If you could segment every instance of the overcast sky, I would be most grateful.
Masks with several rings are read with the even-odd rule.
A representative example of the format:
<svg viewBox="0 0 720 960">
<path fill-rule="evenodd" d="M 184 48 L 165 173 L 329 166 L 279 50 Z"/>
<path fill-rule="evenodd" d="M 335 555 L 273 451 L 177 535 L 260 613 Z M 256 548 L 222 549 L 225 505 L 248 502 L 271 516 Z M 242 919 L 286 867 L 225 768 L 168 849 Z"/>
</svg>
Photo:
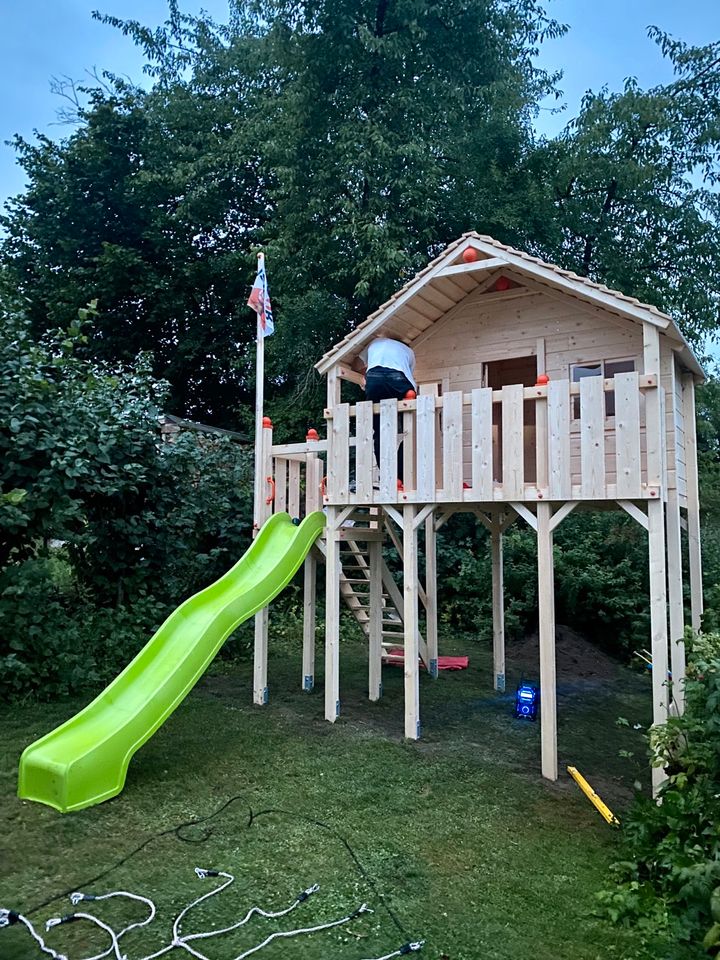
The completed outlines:
<svg viewBox="0 0 720 960">
<path fill-rule="evenodd" d="M 68 128 L 54 124 L 61 101 L 50 90 L 51 77 L 67 76 L 81 82 L 94 67 L 126 75 L 141 80 L 141 56 L 128 38 L 90 18 L 95 5 L 103 12 L 156 25 L 165 18 L 166 0 L 54 0 L 0 0 L 0 88 L 4 92 L 0 106 L 0 141 L 6 141 L 16 133 L 31 138 L 34 128 L 56 138 L 67 134 Z M 670 73 L 655 44 L 647 38 L 647 26 L 652 23 L 691 43 L 698 44 L 720 39 L 720 0 L 589 0 L 548 0 L 548 11 L 571 28 L 566 36 L 545 46 L 539 62 L 548 69 L 562 69 L 565 112 L 558 116 L 544 108 L 538 120 L 539 130 L 554 135 L 576 112 L 584 91 L 607 85 L 612 89 L 619 88 L 627 76 L 636 76 L 642 85 L 652 85 L 669 79 Z M 0 144 L 0 200 L 23 189 L 23 173 L 15 164 L 13 148 Z M 180 0 L 183 10 L 196 13 L 201 7 L 219 20 L 226 18 L 227 0 Z"/>
</svg>

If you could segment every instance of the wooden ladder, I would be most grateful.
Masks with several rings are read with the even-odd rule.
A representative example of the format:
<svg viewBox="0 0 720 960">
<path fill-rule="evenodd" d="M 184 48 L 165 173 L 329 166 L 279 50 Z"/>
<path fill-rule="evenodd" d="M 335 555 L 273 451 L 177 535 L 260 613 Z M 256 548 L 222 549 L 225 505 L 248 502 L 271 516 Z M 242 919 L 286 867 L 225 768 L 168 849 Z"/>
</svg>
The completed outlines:
<svg viewBox="0 0 720 960">
<path fill-rule="evenodd" d="M 376 508 L 359 508 L 348 517 L 354 524 L 346 530 L 357 531 L 357 539 L 344 539 L 340 547 L 341 572 L 340 577 L 340 594 L 345 604 L 355 618 L 366 637 L 369 637 L 370 623 L 369 595 L 370 591 L 370 566 L 368 543 L 362 540 L 362 529 L 369 524 L 376 526 L 380 530 L 384 529 L 381 512 Z M 384 559 L 381 562 L 382 594 L 382 648 L 384 661 L 403 662 L 404 644 L 403 595 Z M 427 667 L 427 646 L 423 636 L 419 633 L 419 648 L 421 658 Z M 391 655 L 392 650 L 399 651 Z"/>
</svg>

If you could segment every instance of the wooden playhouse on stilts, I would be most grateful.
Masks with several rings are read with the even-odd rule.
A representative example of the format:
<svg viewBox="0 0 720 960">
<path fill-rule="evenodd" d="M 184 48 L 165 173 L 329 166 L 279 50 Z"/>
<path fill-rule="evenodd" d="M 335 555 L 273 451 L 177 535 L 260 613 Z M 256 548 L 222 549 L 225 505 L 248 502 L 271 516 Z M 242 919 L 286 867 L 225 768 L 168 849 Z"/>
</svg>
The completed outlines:
<svg viewBox="0 0 720 960">
<path fill-rule="evenodd" d="M 369 699 L 381 697 L 383 660 L 403 648 L 406 738 L 420 737 L 419 665 L 437 676 L 438 644 L 437 628 L 436 533 L 455 512 L 469 512 L 490 531 L 492 563 L 494 687 L 504 690 L 503 533 L 520 517 L 536 532 L 539 587 L 539 656 L 542 774 L 553 781 L 558 776 L 553 548 L 553 530 L 575 509 L 621 509 L 647 530 L 650 593 L 653 715 L 656 724 L 683 707 L 684 647 L 682 528 L 687 529 L 692 627 L 700 628 L 702 601 L 694 390 L 705 374 L 673 320 L 655 308 L 471 232 L 454 243 L 317 363 L 317 370 L 327 378 L 326 440 L 310 434 L 305 442 L 273 446 L 269 421 L 262 430 L 262 489 L 255 497 L 255 522 L 259 527 L 273 511 L 288 511 L 293 517 L 321 507 L 328 516 L 325 536 L 305 562 L 305 606 L 302 684 L 313 688 L 317 563 L 325 564 L 325 717 L 332 722 L 340 715 L 340 607 L 346 604 L 368 637 Z M 342 382 L 360 383 L 352 363 L 378 334 L 406 341 L 416 353 L 417 400 L 344 403 Z M 254 702 L 267 701 L 267 612 L 256 617 Z M 398 586 L 383 561 L 383 542 L 393 543 L 403 561 L 403 584 Z M 380 466 L 373 453 L 373 414 L 380 414 Z M 404 488 L 397 488 L 397 454 L 399 443 L 404 467 Z M 418 544 L 425 552 L 425 578 L 418 579 Z M 653 771 L 655 789 L 664 774 Z"/>
</svg>

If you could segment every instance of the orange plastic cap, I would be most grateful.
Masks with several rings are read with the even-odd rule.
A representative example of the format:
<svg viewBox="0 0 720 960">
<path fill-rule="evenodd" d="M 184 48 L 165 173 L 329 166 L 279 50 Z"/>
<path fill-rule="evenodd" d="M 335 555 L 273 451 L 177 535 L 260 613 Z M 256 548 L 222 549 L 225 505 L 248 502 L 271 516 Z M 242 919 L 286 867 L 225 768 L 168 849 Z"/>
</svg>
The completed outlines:
<svg viewBox="0 0 720 960">
<path fill-rule="evenodd" d="M 307 430 L 306 439 L 308 441 L 319 441 L 319 436 L 318 432 L 315 428 L 311 428 Z"/>
<path fill-rule="evenodd" d="M 262 426 L 263 428 L 272 429 L 273 425 L 271 420 L 268 416 L 264 416 L 262 422 Z"/>
<path fill-rule="evenodd" d="M 537 378 L 536 385 L 538 386 L 547 385 L 549 382 L 549 377 L 545 374 L 539 374 Z"/>
</svg>

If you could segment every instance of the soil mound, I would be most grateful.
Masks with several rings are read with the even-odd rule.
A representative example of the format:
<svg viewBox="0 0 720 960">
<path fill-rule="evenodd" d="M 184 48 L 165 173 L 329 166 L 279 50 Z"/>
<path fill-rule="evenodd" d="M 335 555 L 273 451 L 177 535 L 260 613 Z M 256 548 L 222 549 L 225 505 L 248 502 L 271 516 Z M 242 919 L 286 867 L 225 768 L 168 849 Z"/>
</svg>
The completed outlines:
<svg viewBox="0 0 720 960">
<path fill-rule="evenodd" d="M 556 625 L 556 666 L 558 682 L 580 679 L 597 680 L 608 680 L 617 678 L 619 666 L 616 661 L 572 628 L 560 624 Z M 536 676 L 539 668 L 539 637 L 537 630 L 519 642 L 507 642 L 507 658 L 510 663 L 521 668 L 527 668 L 527 676 Z"/>
</svg>

